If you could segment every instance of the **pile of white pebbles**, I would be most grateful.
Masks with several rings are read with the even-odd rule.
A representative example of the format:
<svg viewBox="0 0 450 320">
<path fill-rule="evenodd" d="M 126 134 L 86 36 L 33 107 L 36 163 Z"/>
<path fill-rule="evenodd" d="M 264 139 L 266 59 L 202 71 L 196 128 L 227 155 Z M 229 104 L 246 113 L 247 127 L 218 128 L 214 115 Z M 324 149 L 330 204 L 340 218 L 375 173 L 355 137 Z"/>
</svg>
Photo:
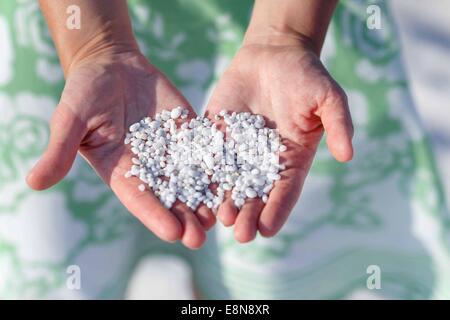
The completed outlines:
<svg viewBox="0 0 450 320">
<path fill-rule="evenodd" d="M 179 106 L 170 111 L 164 110 L 153 118 L 147 117 L 131 125 L 123 143 L 131 145 L 131 150 L 134 155 L 130 171 L 126 172 L 125 177 L 137 177 L 143 182 L 138 188 L 144 192 L 149 187 L 167 209 L 178 199 L 194 211 L 202 203 L 215 210 L 224 200 L 225 192 L 229 191 L 236 207 L 242 207 L 246 199 L 259 197 L 265 203 L 275 181 L 280 179 L 279 171 L 284 169 L 284 165 L 279 163 L 279 152 L 286 151 L 286 146 L 282 145 L 276 130 L 265 127 L 264 117 L 246 112 L 231 114 L 224 110 L 215 116 L 215 120 L 222 120 L 226 126 L 226 135 L 217 128 L 217 124 L 204 117 L 197 117 L 183 122 L 188 116 L 189 111 Z M 214 184 L 215 190 L 210 189 Z"/>
</svg>

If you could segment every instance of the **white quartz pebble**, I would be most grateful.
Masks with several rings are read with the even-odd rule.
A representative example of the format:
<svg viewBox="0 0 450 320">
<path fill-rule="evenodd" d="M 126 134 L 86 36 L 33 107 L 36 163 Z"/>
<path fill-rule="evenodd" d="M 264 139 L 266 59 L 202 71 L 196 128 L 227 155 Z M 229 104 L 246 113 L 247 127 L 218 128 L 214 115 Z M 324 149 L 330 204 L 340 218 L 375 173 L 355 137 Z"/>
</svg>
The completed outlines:
<svg viewBox="0 0 450 320">
<path fill-rule="evenodd" d="M 182 109 L 181 107 L 177 107 L 177 108 L 172 109 L 171 114 L 172 115 L 170 115 L 172 119 L 176 119 L 180 117 L 182 113 Z"/>
<path fill-rule="evenodd" d="M 132 175 L 131 171 L 127 171 L 124 175 L 125 178 L 130 178 Z"/>
<path fill-rule="evenodd" d="M 207 154 L 203 156 L 203 160 L 205 163 L 208 169 L 213 169 L 214 167 L 214 159 L 211 154 Z"/>
<path fill-rule="evenodd" d="M 288 148 L 284 145 L 282 145 L 279 147 L 279 151 L 281 152 L 285 152 L 287 149 Z"/>
<path fill-rule="evenodd" d="M 242 198 L 237 198 L 234 203 L 236 207 L 240 208 L 245 204 L 245 200 Z"/>
<path fill-rule="evenodd" d="M 134 132 L 140 128 L 140 123 L 138 122 L 139 123 L 135 123 L 130 126 L 129 129 L 130 132 Z"/>
<path fill-rule="evenodd" d="M 246 188 L 245 193 L 247 197 L 251 198 L 255 198 L 257 196 L 257 192 L 251 188 Z"/>
<path fill-rule="evenodd" d="M 278 162 L 279 157 L 277 153 L 286 151 L 286 146 L 281 144 L 279 134 L 273 129 L 267 128 L 263 117 L 249 112 L 233 113 L 221 110 L 214 120 L 224 120 L 226 135 L 209 119 L 199 116 L 180 124 L 175 120 L 188 118 L 189 111 L 181 106 L 170 110 L 163 110 L 152 118 L 147 117 L 129 127 L 129 132 L 125 135 L 124 143 L 129 145 L 134 156 L 131 160 L 130 169 L 124 174 L 126 178 L 137 177 L 143 182 L 137 188 L 145 192 L 146 186 L 157 196 L 165 207 L 170 208 L 178 199 L 194 211 L 201 203 L 212 209 L 216 209 L 224 201 L 226 192 L 230 193 L 236 207 L 241 208 L 248 198 L 260 198 L 265 204 L 274 182 L 282 177 L 277 173 L 285 167 Z M 211 183 L 218 187 L 214 193 L 210 188 Z"/>
<path fill-rule="evenodd" d="M 281 178 L 280 175 L 272 172 L 268 172 L 270 173 L 267 173 L 267 178 L 270 180 L 279 180 Z"/>
</svg>

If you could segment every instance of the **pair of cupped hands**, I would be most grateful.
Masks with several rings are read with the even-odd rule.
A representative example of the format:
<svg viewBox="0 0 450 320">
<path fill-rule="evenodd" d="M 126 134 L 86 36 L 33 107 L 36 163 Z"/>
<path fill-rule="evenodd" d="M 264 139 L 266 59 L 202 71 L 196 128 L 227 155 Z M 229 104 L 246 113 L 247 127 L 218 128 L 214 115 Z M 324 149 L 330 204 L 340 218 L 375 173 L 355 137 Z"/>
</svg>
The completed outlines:
<svg viewBox="0 0 450 320">
<path fill-rule="evenodd" d="M 46 189 L 57 183 L 68 173 L 78 152 L 83 156 L 129 211 L 157 236 L 163 240 L 173 242 L 179 240 L 190 249 L 199 248 L 206 241 L 206 231 L 216 223 L 216 214 L 203 204 L 194 212 L 178 200 L 169 211 L 162 205 L 156 196 L 149 191 L 142 192 L 136 187 L 141 183 L 137 177 L 126 179 L 123 174 L 130 169 L 132 154 L 130 150 L 123 142 L 129 126 L 147 115 L 153 116 L 162 110 L 182 106 L 189 108 L 191 117 L 196 116 L 188 102 L 171 82 L 135 48 L 125 48 L 110 46 L 104 50 L 93 50 L 72 61 L 66 72 L 66 83 L 59 103 L 51 119 L 48 147 L 26 179 L 30 187 L 36 190 Z M 248 242 L 254 239 L 258 232 L 263 236 L 268 237 L 275 235 L 286 221 L 299 196 L 320 140 L 325 130 L 328 149 L 338 161 L 349 161 L 353 155 L 352 144 L 353 128 L 345 94 L 336 82 L 332 79 L 307 41 L 298 41 L 272 43 L 244 42 L 218 82 L 208 103 L 206 115 L 214 121 L 214 115 L 225 109 L 231 112 L 249 112 L 263 115 L 270 126 L 278 129 L 288 150 L 279 157 L 286 167 L 281 173 L 281 179 L 275 183 L 266 205 L 259 199 L 248 199 L 240 210 L 234 207 L 232 199 L 227 197 L 218 210 L 217 217 L 225 226 L 234 226 L 234 236 L 240 242 Z"/>
</svg>

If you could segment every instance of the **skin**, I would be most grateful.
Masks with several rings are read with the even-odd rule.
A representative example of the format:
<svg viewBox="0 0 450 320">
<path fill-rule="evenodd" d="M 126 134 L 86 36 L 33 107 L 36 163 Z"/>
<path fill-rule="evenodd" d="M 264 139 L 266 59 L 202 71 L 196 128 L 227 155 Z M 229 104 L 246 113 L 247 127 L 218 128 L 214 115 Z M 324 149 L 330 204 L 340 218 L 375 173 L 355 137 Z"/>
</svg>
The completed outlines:
<svg viewBox="0 0 450 320">
<path fill-rule="evenodd" d="M 139 52 L 131 30 L 125 1 L 113 0 L 52 1 L 54 0 L 41 1 L 41 6 L 47 20 L 58 51 L 66 78 L 66 83 L 59 103 L 53 115 L 50 126 L 51 132 L 48 146 L 41 159 L 31 171 L 27 178 L 28 185 L 35 190 L 42 190 L 50 187 L 60 181 L 70 169 L 78 151 L 112 190 L 129 211 L 133 214 L 149 229 L 163 240 L 174 242 L 180 240 L 186 247 L 194 249 L 200 247 L 205 241 L 205 231 L 215 223 L 215 217 L 205 205 L 193 212 L 181 203 L 176 203 L 170 211 L 163 207 L 157 198 L 150 192 L 141 192 L 136 187 L 141 183 L 137 177 L 125 179 L 124 174 L 130 168 L 132 152 L 123 143 L 124 136 L 130 125 L 148 115 L 152 116 L 164 109 L 190 105 L 168 79 Z M 71 31 L 65 28 L 65 7 L 74 3 L 80 6 L 82 13 L 86 11 L 87 15 L 81 22 L 88 27 L 83 32 Z M 190 109 L 192 117 L 194 112 Z"/>
<path fill-rule="evenodd" d="M 244 42 L 220 80 L 212 95 L 207 110 L 211 118 L 222 109 L 239 112 L 246 111 L 263 115 L 270 126 L 279 130 L 287 149 L 279 159 L 287 168 L 281 172 L 281 179 L 275 183 L 266 205 L 259 199 L 248 199 L 243 207 L 238 211 L 229 197 L 219 208 L 218 217 L 226 227 L 234 225 L 235 238 L 243 243 L 253 240 L 258 232 L 263 236 L 268 237 L 274 236 L 286 221 L 299 196 L 320 140 L 325 130 L 328 148 L 336 160 L 343 162 L 351 160 L 353 153 L 352 142 L 353 128 L 345 94 L 338 84 L 333 80 L 319 60 L 320 51 L 328 24 L 335 6 L 335 1 L 308 0 L 299 2 L 294 0 L 268 1 L 261 0 L 256 2 L 251 23 L 245 37 Z"/>
<path fill-rule="evenodd" d="M 168 79 L 139 52 L 132 30 L 124 0 L 41 0 L 40 4 L 55 42 L 66 79 L 66 84 L 50 125 L 51 133 L 47 149 L 27 178 L 29 186 L 36 190 L 46 189 L 60 181 L 69 171 L 78 152 L 82 155 L 128 209 L 150 230 L 164 241 L 180 241 L 189 248 L 198 248 L 204 243 L 207 231 L 215 222 L 215 217 L 205 205 L 193 212 L 178 201 L 169 212 L 151 192 L 141 192 L 136 188 L 140 183 L 137 178 L 124 179 L 124 174 L 130 167 L 132 154 L 122 141 L 129 125 L 148 115 L 153 116 L 163 109 L 190 105 Z M 259 200 L 248 201 L 239 212 L 228 198 L 219 208 L 218 217 L 227 226 L 235 225 L 235 238 L 241 242 L 252 241 L 258 231 L 264 236 L 273 236 L 283 225 L 298 198 L 322 134 L 326 132 L 329 149 L 338 161 L 350 161 L 353 152 L 351 142 L 353 131 L 345 94 L 329 75 L 318 58 L 327 27 L 336 1 L 322 0 L 285 0 L 273 1 L 257 0 L 251 21 L 242 46 L 219 82 L 208 105 L 207 114 L 211 116 L 223 109 L 231 111 L 248 111 L 264 115 L 270 126 L 278 128 L 288 149 L 280 159 L 286 166 L 280 181 L 276 182 L 266 206 Z M 70 30 L 65 27 L 66 7 L 77 4 L 82 10 L 82 30 Z"/>
</svg>

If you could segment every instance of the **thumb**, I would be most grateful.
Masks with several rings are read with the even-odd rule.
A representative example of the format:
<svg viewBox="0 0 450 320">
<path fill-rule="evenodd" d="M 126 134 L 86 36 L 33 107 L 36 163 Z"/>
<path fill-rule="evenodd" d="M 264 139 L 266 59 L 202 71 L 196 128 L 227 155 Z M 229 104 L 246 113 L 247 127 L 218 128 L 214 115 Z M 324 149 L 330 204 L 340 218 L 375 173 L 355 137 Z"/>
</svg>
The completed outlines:
<svg viewBox="0 0 450 320">
<path fill-rule="evenodd" d="M 323 126 L 326 133 L 326 140 L 329 150 L 336 160 L 343 162 L 350 161 L 353 156 L 353 151 L 352 140 L 354 131 L 351 117 L 348 106 L 347 98 L 345 94 L 342 90 L 333 90 L 327 97 L 321 107 L 320 115 Z"/>
<path fill-rule="evenodd" d="M 55 110 L 50 123 L 50 136 L 48 145 L 46 150 L 36 165 L 31 170 L 26 179 L 29 186 L 35 190 L 43 190 L 52 186 L 61 180 L 69 171 L 74 161 L 80 144 L 86 132 L 86 130 L 80 119 L 74 114 L 66 104 L 60 103 Z"/>
</svg>

